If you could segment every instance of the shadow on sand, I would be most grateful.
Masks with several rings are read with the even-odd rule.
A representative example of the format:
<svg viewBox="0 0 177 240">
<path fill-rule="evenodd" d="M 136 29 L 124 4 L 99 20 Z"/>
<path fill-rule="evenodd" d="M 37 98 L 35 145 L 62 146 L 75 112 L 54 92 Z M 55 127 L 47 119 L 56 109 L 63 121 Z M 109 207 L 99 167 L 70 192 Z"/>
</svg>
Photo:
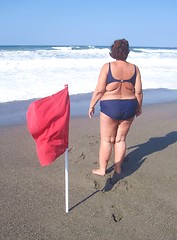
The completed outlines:
<svg viewBox="0 0 177 240">
<path fill-rule="evenodd" d="M 89 199 L 99 192 L 101 191 L 103 192 L 107 192 L 111 190 L 118 181 L 132 174 L 139 169 L 144 162 L 147 158 L 147 156 L 159 151 L 161 151 L 166 148 L 170 145 L 176 142 L 177 142 L 177 131 L 174 131 L 169 133 L 162 137 L 156 137 L 150 138 L 147 142 L 133 146 L 129 147 L 128 150 L 131 149 L 135 149 L 126 155 L 122 168 L 123 168 L 123 173 L 121 174 L 116 174 L 114 173 L 112 177 L 107 179 L 105 186 L 101 190 L 97 190 L 79 202 L 74 206 L 70 208 L 70 211 L 81 204 Z M 107 169 L 107 173 L 111 173 L 114 169 L 114 165 L 111 166 L 111 167 Z"/>
<path fill-rule="evenodd" d="M 173 131 L 161 137 L 156 137 L 150 138 L 147 142 L 133 146 L 129 147 L 128 150 L 131 149 L 135 149 L 126 155 L 122 168 L 123 168 L 123 173 L 119 175 L 115 173 L 112 177 L 107 180 L 105 185 L 102 191 L 107 192 L 111 190 L 118 181 L 130 175 L 139 169 L 144 162 L 147 158 L 147 157 L 153 153 L 164 150 L 166 148 L 170 145 L 176 142 L 177 142 L 177 131 Z M 113 171 L 114 167 L 114 165 L 107 170 L 107 172 L 109 172 Z"/>
</svg>

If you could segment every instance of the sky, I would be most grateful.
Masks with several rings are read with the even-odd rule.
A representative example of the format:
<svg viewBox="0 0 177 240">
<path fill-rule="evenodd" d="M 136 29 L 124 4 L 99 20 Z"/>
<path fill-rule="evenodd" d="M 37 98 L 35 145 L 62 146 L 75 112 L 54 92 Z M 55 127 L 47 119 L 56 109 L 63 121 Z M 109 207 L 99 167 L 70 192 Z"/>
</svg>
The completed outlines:
<svg viewBox="0 0 177 240">
<path fill-rule="evenodd" d="M 110 46 L 115 39 L 126 38 L 131 46 L 164 47 L 177 47 L 177 0 L 87 0 L 0 0 L 0 45 L 87 45 Z"/>
</svg>

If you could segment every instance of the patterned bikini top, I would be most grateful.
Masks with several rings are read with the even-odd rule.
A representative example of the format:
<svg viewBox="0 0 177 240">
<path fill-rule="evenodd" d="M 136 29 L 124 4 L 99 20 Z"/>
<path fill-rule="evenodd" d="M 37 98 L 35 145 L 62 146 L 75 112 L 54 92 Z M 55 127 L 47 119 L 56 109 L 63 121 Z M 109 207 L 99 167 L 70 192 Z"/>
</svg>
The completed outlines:
<svg viewBox="0 0 177 240">
<path fill-rule="evenodd" d="M 133 84 L 133 86 L 135 86 L 136 76 L 136 67 L 134 64 L 135 70 L 135 71 L 133 75 L 130 79 L 126 80 L 122 80 L 116 79 L 112 76 L 110 64 L 109 62 L 109 69 L 107 78 L 106 83 L 108 84 L 114 82 L 121 82 L 121 83 L 125 82 L 129 82 Z"/>
</svg>

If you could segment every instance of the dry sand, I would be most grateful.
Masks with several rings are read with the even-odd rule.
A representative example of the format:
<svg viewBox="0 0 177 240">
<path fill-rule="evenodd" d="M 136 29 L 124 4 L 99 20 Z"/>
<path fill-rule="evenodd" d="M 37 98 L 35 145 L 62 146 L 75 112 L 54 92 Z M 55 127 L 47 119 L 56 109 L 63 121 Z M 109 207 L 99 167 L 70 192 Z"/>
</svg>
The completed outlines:
<svg viewBox="0 0 177 240">
<path fill-rule="evenodd" d="M 97 166 L 99 146 L 99 118 L 72 118 L 70 124 L 69 169 L 69 198 L 70 212 L 65 214 L 64 183 L 64 154 L 48 167 L 40 167 L 36 154 L 33 140 L 24 125 L 3 127 L 0 128 L 0 161 L 1 165 L 0 178 L 0 205 L 1 209 L 0 224 L 0 239 L 5 240 L 71 240 L 105 240 L 109 239 L 130 240 L 177 240 L 177 102 L 165 104 L 151 105 L 144 107 L 143 115 L 135 120 L 127 138 L 127 154 L 123 166 L 123 179 L 114 179 L 112 169 L 113 155 L 110 160 L 108 172 L 105 177 L 92 176 L 91 170 Z"/>
</svg>

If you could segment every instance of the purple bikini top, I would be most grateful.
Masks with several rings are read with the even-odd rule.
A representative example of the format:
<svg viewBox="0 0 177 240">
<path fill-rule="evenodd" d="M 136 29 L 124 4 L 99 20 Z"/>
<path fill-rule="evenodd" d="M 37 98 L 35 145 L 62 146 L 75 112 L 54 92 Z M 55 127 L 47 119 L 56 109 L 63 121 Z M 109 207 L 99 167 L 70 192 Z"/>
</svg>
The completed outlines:
<svg viewBox="0 0 177 240">
<path fill-rule="evenodd" d="M 126 80 L 122 80 L 116 79 L 112 76 L 110 64 L 109 62 L 109 69 L 106 83 L 108 84 L 114 82 L 121 82 L 121 83 L 125 82 L 129 82 L 133 84 L 133 86 L 135 86 L 136 76 L 136 67 L 134 64 L 135 70 L 135 71 L 133 75 L 130 79 Z"/>
</svg>

